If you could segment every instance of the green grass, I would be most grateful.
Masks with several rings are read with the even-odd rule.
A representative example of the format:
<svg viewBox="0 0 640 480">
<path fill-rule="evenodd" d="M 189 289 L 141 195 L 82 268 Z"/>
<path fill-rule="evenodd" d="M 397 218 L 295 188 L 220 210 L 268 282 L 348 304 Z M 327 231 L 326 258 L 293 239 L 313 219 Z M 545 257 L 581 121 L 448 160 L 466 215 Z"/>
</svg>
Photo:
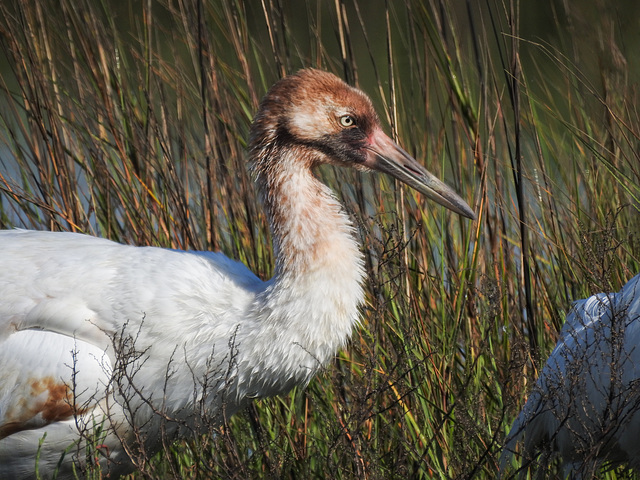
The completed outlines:
<svg viewBox="0 0 640 480">
<path fill-rule="evenodd" d="M 0 87 L 0 226 L 87 232 L 131 244 L 219 250 L 244 262 L 263 279 L 272 275 L 273 259 L 267 226 L 247 171 L 245 149 L 249 125 L 260 98 L 275 80 L 304 66 L 322 67 L 344 77 L 371 95 L 385 124 L 407 150 L 452 184 L 479 214 L 477 223 L 462 219 L 383 177 L 327 168 L 317 172 L 338 193 L 360 227 L 369 274 L 363 320 L 348 347 L 308 387 L 277 398 L 260 400 L 213 435 L 171 445 L 150 462 L 145 460 L 135 478 L 495 478 L 503 440 L 552 346 L 572 301 L 600 291 L 617 290 L 640 269 L 640 117 L 637 110 L 637 46 L 626 43 L 623 12 L 570 2 L 541 21 L 546 37 L 527 24 L 528 6 L 494 1 L 468 9 L 466 2 L 243 2 L 236 0 L 137 2 L 62 0 L 54 11 L 44 2 L 0 3 L 0 52 L 5 58 Z M 608 472 L 603 478 L 628 478 L 623 472 Z M 550 3 L 535 8 L 551 12 Z"/>
</svg>

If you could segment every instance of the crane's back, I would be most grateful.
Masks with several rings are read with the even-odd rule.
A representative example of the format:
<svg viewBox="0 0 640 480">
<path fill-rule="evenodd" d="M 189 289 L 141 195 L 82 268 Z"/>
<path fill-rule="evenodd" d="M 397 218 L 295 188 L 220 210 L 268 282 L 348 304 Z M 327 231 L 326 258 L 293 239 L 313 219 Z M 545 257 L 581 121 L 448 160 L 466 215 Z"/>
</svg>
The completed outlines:
<svg viewBox="0 0 640 480">
<path fill-rule="evenodd" d="M 69 456 L 80 454 L 73 446 L 80 430 L 89 438 L 95 426 L 105 422 L 104 432 L 111 432 L 96 442 L 109 452 L 112 462 L 130 464 L 121 449 L 120 440 L 133 441 L 133 426 L 139 422 L 151 430 L 160 428 L 148 419 L 153 417 L 151 410 L 164 410 L 167 417 L 179 422 L 194 424 L 193 406 L 206 395 L 221 396 L 208 404 L 226 408 L 225 414 L 231 414 L 243 405 L 242 397 L 229 395 L 223 399 L 225 389 L 230 391 L 233 365 L 228 358 L 229 346 L 242 322 L 249 331 L 248 314 L 264 284 L 243 265 L 219 254 L 124 246 L 102 239 L 70 233 L 31 232 L 15 230 L 0 232 L 0 416 L 0 477 L 32 477 L 39 441 L 46 430 L 47 436 L 39 457 L 43 473 L 60 460 L 60 448 L 70 447 Z M 203 376 L 215 374 L 214 369 L 220 370 L 206 393 L 201 387 Z M 160 437 L 146 432 L 151 444 Z"/>
</svg>

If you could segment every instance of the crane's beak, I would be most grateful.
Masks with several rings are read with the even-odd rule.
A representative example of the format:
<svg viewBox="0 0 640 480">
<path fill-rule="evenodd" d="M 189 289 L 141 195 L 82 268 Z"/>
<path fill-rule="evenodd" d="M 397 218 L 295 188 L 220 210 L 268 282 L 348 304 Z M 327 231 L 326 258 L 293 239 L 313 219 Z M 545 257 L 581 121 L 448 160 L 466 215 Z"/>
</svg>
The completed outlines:
<svg viewBox="0 0 640 480">
<path fill-rule="evenodd" d="M 368 155 L 364 165 L 369 168 L 389 174 L 420 192 L 441 205 L 467 218 L 475 219 L 475 213 L 456 192 L 428 171 L 390 138 L 377 127 L 370 139 L 370 144 L 366 147 Z"/>
</svg>

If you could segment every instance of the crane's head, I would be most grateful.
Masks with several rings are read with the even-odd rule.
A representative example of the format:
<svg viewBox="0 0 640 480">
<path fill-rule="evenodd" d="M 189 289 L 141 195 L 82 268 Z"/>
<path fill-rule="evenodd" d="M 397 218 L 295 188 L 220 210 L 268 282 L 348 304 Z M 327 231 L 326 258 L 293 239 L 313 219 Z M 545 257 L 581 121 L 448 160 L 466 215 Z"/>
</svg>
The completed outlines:
<svg viewBox="0 0 640 480">
<path fill-rule="evenodd" d="M 263 100 L 251 128 L 250 149 L 254 158 L 265 157 L 279 148 L 295 148 L 304 153 L 302 157 L 310 162 L 310 167 L 320 163 L 330 163 L 365 170 L 376 170 L 389 174 L 440 204 L 465 217 L 474 219 L 475 215 L 469 206 L 449 187 L 428 171 L 382 131 L 379 119 L 369 98 L 361 91 L 348 85 L 333 74 L 315 69 L 304 69 L 277 82 L 269 91 Z"/>
</svg>

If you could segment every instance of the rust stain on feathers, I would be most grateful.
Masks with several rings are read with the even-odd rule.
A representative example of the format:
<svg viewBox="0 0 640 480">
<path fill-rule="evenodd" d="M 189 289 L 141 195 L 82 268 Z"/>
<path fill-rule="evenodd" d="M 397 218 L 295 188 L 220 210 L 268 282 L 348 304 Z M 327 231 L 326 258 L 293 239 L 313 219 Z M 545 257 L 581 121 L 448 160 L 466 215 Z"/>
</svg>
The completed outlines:
<svg viewBox="0 0 640 480">
<path fill-rule="evenodd" d="M 68 385 L 50 376 L 38 378 L 31 378 L 26 383 L 28 394 L 19 399 L 12 405 L 7 410 L 0 428 L 0 439 L 4 438 L 17 432 L 24 430 L 39 428 L 47 424 L 57 421 L 66 420 L 79 413 L 84 413 L 76 408 L 73 401 L 73 394 Z"/>
</svg>

